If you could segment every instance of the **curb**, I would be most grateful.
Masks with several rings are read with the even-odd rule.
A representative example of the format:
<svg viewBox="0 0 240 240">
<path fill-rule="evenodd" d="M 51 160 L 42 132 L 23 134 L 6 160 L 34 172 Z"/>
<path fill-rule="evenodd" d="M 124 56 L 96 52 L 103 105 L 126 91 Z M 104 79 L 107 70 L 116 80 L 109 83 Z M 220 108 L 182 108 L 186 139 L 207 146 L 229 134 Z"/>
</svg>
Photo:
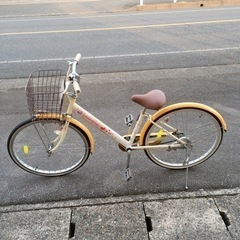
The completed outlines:
<svg viewBox="0 0 240 240">
<path fill-rule="evenodd" d="M 187 2 L 166 3 L 158 4 L 140 5 L 127 9 L 127 11 L 148 11 L 166 9 L 172 9 L 191 8 L 208 7 L 223 6 L 240 5 L 240 0 L 222 0 L 210 1 L 204 0 L 206 1 Z"/>
<path fill-rule="evenodd" d="M 202 198 L 210 197 L 231 196 L 235 195 L 240 194 L 240 188 L 239 187 L 231 189 L 209 190 L 200 189 L 200 190 L 193 192 L 184 191 L 184 192 L 159 193 L 145 194 L 140 195 L 124 196 L 116 197 L 96 198 L 86 199 L 70 200 L 55 202 L 32 204 L 13 205 L 5 206 L 0 206 L 0 213 L 17 212 L 24 211 L 39 210 L 46 209 L 69 208 L 74 207 L 93 206 L 111 204 L 123 203 L 144 202 L 160 201 L 178 199 Z"/>
<path fill-rule="evenodd" d="M 172 0 L 168 4 L 167 2 L 163 3 L 140 5 L 135 5 L 135 3 L 133 7 L 128 8 L 124 5 L 117 9 L 108 9 L 96 11 L 83 11 L 69 12 L 65 13 L 65 12 L 42 13 L 31 14 L 31 13 L 26 14 L 6 15 L 0 16 L 0 18 L 19 17 L 25 17 L 48 16 L 61 16 L 66 15 L 64 16 L 71 15 L 91 15 L 109 13 L 129 12 L 144 11 L 165 10 L 169 9 L 173 9 L 196 8 L 206 7 L 229 6 L 235 6 L 240 5 L 240 0 L 206 0 L 198 1 L 190 0 L 185 2 L 181 0 Z M 31 5 L 39 4 L 39 1 L 32 2 L 26 1 L 18 1 L 12 2 L 4 1 L 0 0 L 0 6 L 9 5 L 19 5 L 23 4 L 27 5 Z M 67 3 L 71 0 L 62 0 L 61 3 Z M 50 1 L 43 1 L 42 4 L 48 4 Z M 58 3 L 58 1 L 54 1 L 50 3 Z M 168 0 L 162 0 L 165 1 L 170 1 Z"/>
</svg>

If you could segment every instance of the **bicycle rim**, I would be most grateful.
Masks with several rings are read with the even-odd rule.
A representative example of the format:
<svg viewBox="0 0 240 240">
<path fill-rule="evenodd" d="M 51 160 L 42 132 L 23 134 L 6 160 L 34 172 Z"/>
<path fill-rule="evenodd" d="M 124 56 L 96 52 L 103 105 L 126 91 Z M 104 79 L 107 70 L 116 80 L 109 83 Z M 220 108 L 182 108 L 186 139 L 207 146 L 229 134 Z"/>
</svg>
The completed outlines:
<svg viewBox="0 0 240 240">
<path fill-rule="evenodd" d="M 150 145 L 155 143 L 171 147 L 167 148 L 161 149 L 146 149 L 145 152 L 150 159 L 156 164 L 166 168 L 175 169 L 181 169 L 197 165 L 203 162 L 213 155 L 221 143 L 223 134 L 223 130 L 217 118 L 210 113 L 204 110 L 196 108 L 180 108 L 167 113 L 155 120 L 155 122 L 158 126 L 152 124 L 148 129 L 144 138 L 145 145 Z M 164 134 L 164 131 L 160 130 L 159 126 L 161 126 L 168 131 L 173 133 L 175 130 L 174 136 L 189 144 L 189 147 L 184 146 L 177 148 L 173 146 L 180 143 L 168 134 Z"/>
<path fill-rule="evenodd" d="M 44 176 L 61 176 L 75 171 L 85 163 L 90 153 L 89 141 L 84 132 L 83 132 L 72 124 L 69 124 L 68 131 L 62 144 L 51 154 L 48 153 L 47 149 L 57 137 L 59 131 L 64 124 L 59 120 L 38 120 L 32 121 L 31 119 L 19 125 L 10 135 L 8 142 L 8 150 L 11 157 L 18 166 L 31 173 Z"/>
</svg>

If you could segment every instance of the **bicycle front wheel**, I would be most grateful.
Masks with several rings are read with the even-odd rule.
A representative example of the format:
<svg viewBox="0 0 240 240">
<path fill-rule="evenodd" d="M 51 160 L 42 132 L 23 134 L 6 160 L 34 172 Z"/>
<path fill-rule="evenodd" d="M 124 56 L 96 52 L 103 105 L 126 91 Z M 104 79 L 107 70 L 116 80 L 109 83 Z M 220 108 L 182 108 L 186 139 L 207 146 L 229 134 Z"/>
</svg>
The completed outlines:
<svg viewBox="0 0 240 240">
<path fill-rule="evenodd" d="M 64 123 L 60 120 L 54 119 L 47 120 L 43 119 L 39 119 L 35 120 L 29 119 L 16 127 L 9 136 L 8 143 L 8 151 L 11 157 L 16 164 L 23 169 L 31 173 L 43 176 L 61 176 L 73 172 L 82 166 L 88 158 L 90 153 L 90 145 L 89 140 L 85 133 L 76 126 L 70 123 L 64 140 L 58 148 L 53 153 L 49 153 L 49 148 L 55 144 L 53 140 L 56 140 L 61 129 Z"/>
<path fill-rule="evenodd" d="M 155 144 L 155 145 L 160 144 L 163 148 L 146 149 L 145 152 L 148 157 L 156 164 L 169 169 L 181 169 L 197 165 L 203 162 L 213 155 L 221 143 L 223 134 L 223 130 L 216 116 L 205 110 L 196 108 L 178 108 L 166 113 L 155 120 L 155 124 L 151 124 L 147 130 L 144 139 L 144 144 L 147 146 Z M 180 146 L 178 139 L 188 144 Z M 166 131 L 170 132 L 174 136 L 170 136 Z"/>
</svg>

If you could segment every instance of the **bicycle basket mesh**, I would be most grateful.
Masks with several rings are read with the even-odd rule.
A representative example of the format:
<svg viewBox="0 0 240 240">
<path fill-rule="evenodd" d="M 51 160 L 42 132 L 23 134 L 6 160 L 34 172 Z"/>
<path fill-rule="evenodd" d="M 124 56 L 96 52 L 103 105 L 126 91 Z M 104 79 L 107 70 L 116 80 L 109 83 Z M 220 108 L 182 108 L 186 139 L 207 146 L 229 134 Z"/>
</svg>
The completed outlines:
<svg viewBox="0 0 240 240">
<path fill-rule="evenodd" d="M 50 113 L 59 114 L 61 113 L 63 98 L 63 93 L 65 86 L 66 71 L 56 69 L 58 70 L 41 70 L 33 72 L 29 77 L 28 83 L 26 88 L 27 102 L 30 115 L 35 115 L 41 113 Z"/>
</svg>

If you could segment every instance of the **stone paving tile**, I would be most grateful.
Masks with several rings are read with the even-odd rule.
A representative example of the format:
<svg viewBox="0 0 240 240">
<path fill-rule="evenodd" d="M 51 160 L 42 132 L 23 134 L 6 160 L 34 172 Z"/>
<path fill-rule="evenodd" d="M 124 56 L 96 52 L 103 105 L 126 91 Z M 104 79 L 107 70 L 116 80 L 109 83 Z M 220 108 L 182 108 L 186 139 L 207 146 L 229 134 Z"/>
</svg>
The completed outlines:
<svg viewBox="0 0 240 240">
<path fill-rule="evenodd" d="M 220 211 L 228 229 L 233 239 L 240 239 L 240 195 L 236 195 L 238 196 L 224 196 L 215 198 L 216 203 Z"/>
<path fill-rule="evenodd" d="M 146 226 L 145 216 L 142 203 L 123 203 L 121 204 L 117 204 L 97 206 L 81 207 L 73 210 L 72 223 L 75 223 L 75 233 L 72 239 L 91 240 L 91 239 L 98 240 L 98 239 L 111 240 L 115 239 L 120 240 L 148 240 L 148 232 Z"/>
<path fill-rule="evenodd" d="M 69 230 L 71 215 L 71 209 L 51 209 L 49 210 L 42 210 L 26 211 L 6 213 L 0 213 L 0 239 L 3 240 L 45 240 L 49 239 L 54 240 L 65 240 L 69 239 Z"/>
<path fill-rule="evenodd" d="M 155 202 L 145 203 L 146 216 L 151 217 L 152 227 L 153 230 L 149 233 L 151 240 L 181 240 L 192 239 L 196 240 L 211 239 L 219 239 L 225 240 L 232 239 L 223 221 L 216 205 L 213 199 L 200 198 L 198 199 L 188 199 L 168 200 L 159 202 Z"/>
</svg>

